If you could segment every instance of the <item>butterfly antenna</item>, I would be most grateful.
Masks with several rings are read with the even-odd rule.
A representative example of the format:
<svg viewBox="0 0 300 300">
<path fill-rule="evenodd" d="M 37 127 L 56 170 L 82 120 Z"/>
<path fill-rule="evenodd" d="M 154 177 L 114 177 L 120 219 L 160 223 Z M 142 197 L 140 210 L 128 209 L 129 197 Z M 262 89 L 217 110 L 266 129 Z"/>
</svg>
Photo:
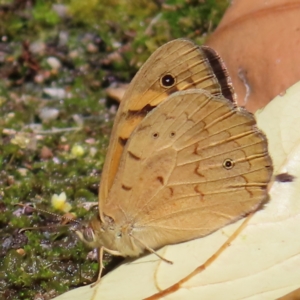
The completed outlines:
<svg viewBox="0 0 300 300">
<path fill-rule="evenodd" d="M 19 206 L 25 208 L 23 209 L 29 208 L 34 211 L 45 213 L 51 215 L 55 217 L 59 220 L 65 220 L 69 222 L 75 223 L 79 225 L 83 225 L 82 224 L 80 221 L 64 216 L 45 210 L 37 208 L 27 205 L 19 203 L 18 203 L 14 205 Z M 56 226 L 45 226 L 43 227 L 29 227 L 21 229 L 19 232 L 22 232 L 26 230 L 39 229 L 48 229 Z M 63 224 L 60 226 L 68 226 L 68 224 Z"/>
<path fill-rule="evenodd" d="M 61 227 L 70 225 L 68 224 L 63 224 L 59 225 L 46 226 L 32 227 L 26 227 L 19 230 L 18 232 L 21 233 L 28 230 L 35 230 L 48 229 Z"/>
</svg>

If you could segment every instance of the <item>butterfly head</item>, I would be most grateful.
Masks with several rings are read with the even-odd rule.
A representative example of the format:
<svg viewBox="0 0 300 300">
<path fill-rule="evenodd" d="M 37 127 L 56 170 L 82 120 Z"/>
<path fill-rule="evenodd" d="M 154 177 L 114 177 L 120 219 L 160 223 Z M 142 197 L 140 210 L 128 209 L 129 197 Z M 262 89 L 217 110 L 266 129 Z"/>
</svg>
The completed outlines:
<svg viewBox="0 0 300 300">
<path fill-rule="evenodd" d="M 76 231 L 76 233 L 81 240 L 88 246 L 92 248 L 96 248 L 105 247 L 105 248 L 118 253 L 123 256 L 137 256 L 144 251 L 144 248 L 140 246 L 135 243 L 131 236 L 132 226 L 129 224 L 124 224 L 120 225 L 115 223 L 114 219 L 108 216 L 104 216 L 104 221 L 103 223 L 99 217 L 97 217 L 91 220 L 88 225 L 85 226 L 81 229 Z"/>
<path fill-rule="evenodd" d="M 114 228 L 115 228 L 113 220 L 110 220 L 106 219 L 103 223 L 98 216 L 97 218 L 92 219 L 89 223 L 85 225 L 80 229 L 76 231 L 77 236 L 88 246 L 92 248 L 95 248 L 103 246 L 107 247 L 111 243 L 114 238 L 115 232 Z"/>
</svg>

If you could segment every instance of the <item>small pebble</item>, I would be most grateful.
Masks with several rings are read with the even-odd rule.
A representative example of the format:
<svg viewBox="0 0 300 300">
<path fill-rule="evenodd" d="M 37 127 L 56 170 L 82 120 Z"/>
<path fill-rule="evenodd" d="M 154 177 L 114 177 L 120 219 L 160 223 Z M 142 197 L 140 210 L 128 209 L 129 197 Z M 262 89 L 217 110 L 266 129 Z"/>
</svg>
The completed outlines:
<svg viewBox="0 0 300 300">
<path fill-rule="evenodd" d="M 54 108 L 45 107 L 40 110 L 39 115 L 40 119 L 44 122 L 46 122 L 57 119 L 57 118 L 59 115 L 59 110 L 55 108 Z"/>
<path fill-rule="evenodd" d="M 53 69 L 58 70 L 61 68 L 61 64 L 60 60 L 55 57 L 48 57 L 47 60 L 48 65 Z"/>
</svg>

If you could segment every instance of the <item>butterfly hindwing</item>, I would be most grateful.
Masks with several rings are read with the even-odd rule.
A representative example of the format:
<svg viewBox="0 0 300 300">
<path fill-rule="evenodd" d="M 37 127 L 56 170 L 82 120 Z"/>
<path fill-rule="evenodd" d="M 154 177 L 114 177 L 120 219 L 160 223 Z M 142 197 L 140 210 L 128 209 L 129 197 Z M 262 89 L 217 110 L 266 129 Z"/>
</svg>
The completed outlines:
<svg viewBox="0 0 300 300">
<path fill-rule="evenodd" d="M 118 171 L 104 209 L 108 216 L 117 207 L 125 213 L 124 219 L 130 220 L 136 229 L 133 233 L 147 245 L 155 249 L 163 245 L 177 243 L 205 235 L 240 218 L 259 207 L 267 198 L 267 185 L 272 174 L 271 161 L 267 149 L 267 141 L 263 133 L 258 130 L 253 115 L 237 107 L 233 103 L 221 96 L 216 97 L 202 90 L 198 89 L 174 93 L 148 114 L 135 129 L 129 139 L 122 155 Z M 150 238 L 154 230 L 156 238 Z"/>
</svg>

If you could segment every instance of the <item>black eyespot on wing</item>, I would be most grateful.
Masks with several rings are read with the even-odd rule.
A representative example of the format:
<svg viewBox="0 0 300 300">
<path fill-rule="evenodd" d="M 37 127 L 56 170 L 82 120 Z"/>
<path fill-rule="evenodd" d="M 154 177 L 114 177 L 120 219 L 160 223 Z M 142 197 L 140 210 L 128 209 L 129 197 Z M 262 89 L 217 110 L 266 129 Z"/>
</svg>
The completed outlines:
<svg viewBox="0 0 300 300">
<path fill-rule="evenodd" d="M 234 161 L 232 159 L 228 158 L 224 160 L 223 163 L 223 167 L 228 170 L 232 169 L 234 166 Z"/>
<path fill-rule="evenodd" d="M 175 85 L 176 83 L 176 78 L 171 74 L 166 74 L 161 77 L 160 82 L 161 86 L 165 88 L 169 88 Z"/>
</svg>

